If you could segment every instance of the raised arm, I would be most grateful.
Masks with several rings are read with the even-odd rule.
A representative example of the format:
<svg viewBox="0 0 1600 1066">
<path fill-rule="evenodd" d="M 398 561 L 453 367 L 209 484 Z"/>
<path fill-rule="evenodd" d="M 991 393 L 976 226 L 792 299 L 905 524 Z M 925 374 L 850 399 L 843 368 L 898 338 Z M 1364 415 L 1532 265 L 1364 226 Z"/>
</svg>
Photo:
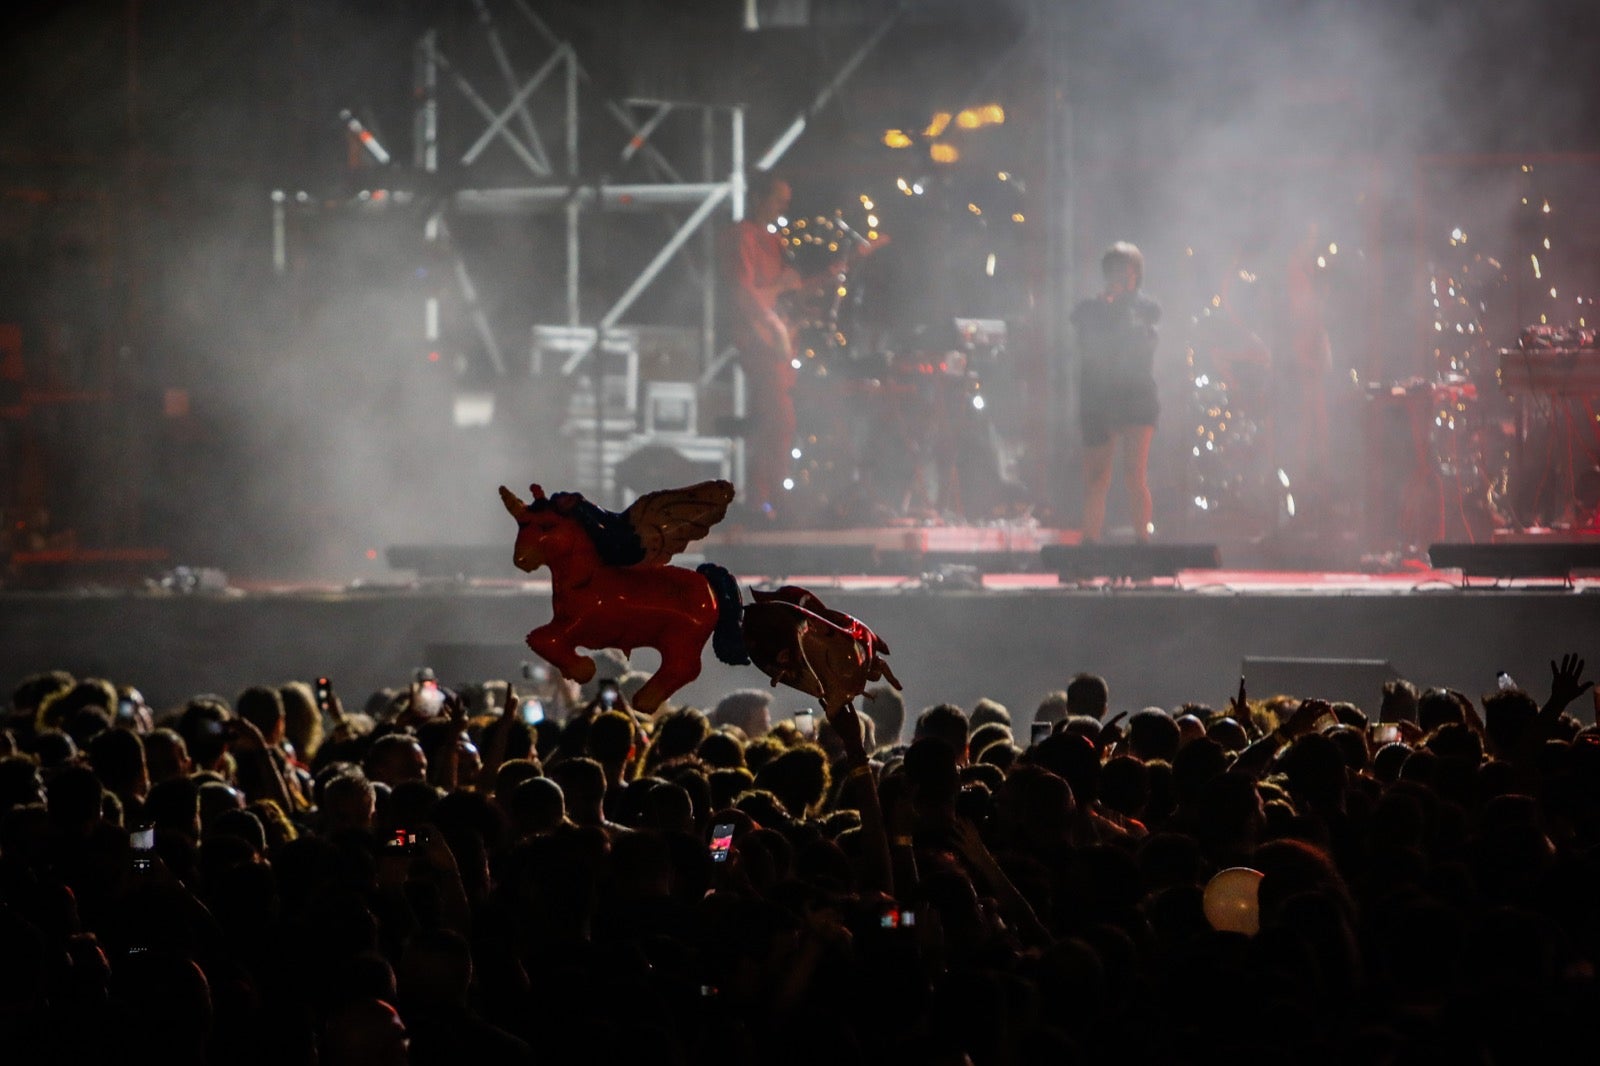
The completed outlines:
<svg viewBox="0 0 1600 1066">
<path fill-rule="evenodd" d="M 1299 737 L 1313 730 L 1318 720 L 1332 712 L 1331 704 L 1324 700 L 1308 699 L 1302 701 L 1286 722 L 1279 725 L 1277 729 L 1253 743 L 1242 752 L 1234 762 L 1233 769 L 1257 778 L 1264 773 L 1279 750 Z"/>
<path fill-rule="evenodd" d="M 846 750 L 847 777 L 840 796 L 852 790 L 861 816 L 863 841 L 862 855 L 864 891 L 878 891 L 893 897 L 895 881 L 893 876 L 889 842 L 873 769 L 864 747 L 860 719 L 853 707 L 847 706 L 834 717 L 832 723 Z"/>
</svg>

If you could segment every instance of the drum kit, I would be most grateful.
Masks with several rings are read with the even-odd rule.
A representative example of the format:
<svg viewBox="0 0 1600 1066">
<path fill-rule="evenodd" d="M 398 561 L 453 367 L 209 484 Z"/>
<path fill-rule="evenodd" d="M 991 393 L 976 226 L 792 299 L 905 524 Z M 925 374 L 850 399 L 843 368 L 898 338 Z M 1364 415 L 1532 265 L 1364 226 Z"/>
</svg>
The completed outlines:
<svg viewBox="0 0 1600 1066">
<path fill-rule="evenodd" d="M 1571 402 L 1585 403 L 1573 383 L 1583 376 L 1589 401 L 1600 392 L 1600 345 L 1585 353 L 1565 334 L 1524 332 L 1517 348 L 1495 351 L 1484 323 L 1510 278 L 1497 260 L 1476 253 L 1429 271 L 1433 374 L 1366 386 L 1369 419 L 1363 430 L 1370 461 L 1368 504 L 1381 512 L 1368 525 L 1412 548 L 1447 539 L 1486 540 L 1496 531 L 1595 523 L 1595 503 L 1581 476 L 1563 478 L 1555 454 L 1570 444 Z M 1189 376 L 1186 481 L 1194 509 L 1211 528 L 1221 525 L 1264 535 L 1294 519 L 1301 471 L 1279 465 L 1273 440 L 1287 428 L 1274 425 L 1265 347 L 1223 311 L 1207 308 L 1194 318 L 1186 354 Z M 1392 456 L 1410 453 L 1410 461 L 1395 469 Z"/>
<path fill-rule="evenodd" d="M 793 458 L 791 514 L 814 525 L 844 527 L 936 521 L 969 521 L 993 515 L 1008 486 L 1022 491 L 1002 474 L 1000 441 L 990 419 L 984 379 L 996 375 L 1006 356 L 1006 323 L 991 319 L 950 318 L 891 330 L 870 324 L 861 288 L 840 282 L 789 308 L 800 374 L 794 397 L 799 428 Z"/>
<path fill-rule="evenodd" d="M 852 252 L 823 283 L 790 293 L 780 310 L 789 323 L 799 375 L 794 397 L 798 431 L 792 458 L 792 487 L 785 506 L 789 519 L 822 529 L 976 520 L 993 513 L 999 496 L 1017 486 L 1003 475 L 1000 442 L 990 419 L 986 379 L 992 380 L 1005 359 L 1006 324 L 995 319 L 943 319 L 885 325 L 887 299 L 873 285 L 850 278 L 851 265 L 888 239 L 866 240 L 837 218 L 818 217 L 798 243 L 817 242 L 834 255 L 839 245 Z"/>
</svg>

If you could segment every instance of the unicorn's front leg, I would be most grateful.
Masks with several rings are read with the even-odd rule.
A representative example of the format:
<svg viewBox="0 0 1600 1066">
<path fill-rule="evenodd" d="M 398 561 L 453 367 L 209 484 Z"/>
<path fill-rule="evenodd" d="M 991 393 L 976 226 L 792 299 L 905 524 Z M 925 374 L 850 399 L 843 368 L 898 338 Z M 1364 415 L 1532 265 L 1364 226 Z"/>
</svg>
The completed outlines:
<svg viewBox="0 0 1600 1066">
<path fill-rule="evenodd" d="M 533 651 L 560 670 L 565 677 L 580 684 L 588 682 L 596 674 L 596 665 L 591 658 L 578 654 L 575 645 L 564 627 L 553 622 L 527 633 L 526 643 Z"/>
</svg>

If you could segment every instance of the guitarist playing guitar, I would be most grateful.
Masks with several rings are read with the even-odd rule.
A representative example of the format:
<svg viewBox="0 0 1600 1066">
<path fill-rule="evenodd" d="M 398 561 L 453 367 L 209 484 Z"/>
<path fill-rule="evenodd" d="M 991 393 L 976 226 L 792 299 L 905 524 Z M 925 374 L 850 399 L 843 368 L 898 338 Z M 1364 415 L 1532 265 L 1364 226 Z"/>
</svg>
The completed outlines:
<svg viewBox="0 0 1600 1066">
<path fill-rule="evenodd" d="M 753 512 L 766 519 L 776 520 L 783 480 L 788 471 L 796 423 L 792 392 L 797 380 L 792 329 L 782 314 L 780 299 L 787 293 L 808 288 L 844 269 L 839 262 L 817 277 L 803 278 L 788 261 L 783 238 L 768 228 L 788 211 L 793 193 L 787 181 L 768 171 L 756 171 L 749 179 L 750 208 L 745 219 L 728 227 L 721 236 L 719 251 L 720 268 L 732 298 L 732 340 L 747 380 L 746 497 Z"/>
</svg>

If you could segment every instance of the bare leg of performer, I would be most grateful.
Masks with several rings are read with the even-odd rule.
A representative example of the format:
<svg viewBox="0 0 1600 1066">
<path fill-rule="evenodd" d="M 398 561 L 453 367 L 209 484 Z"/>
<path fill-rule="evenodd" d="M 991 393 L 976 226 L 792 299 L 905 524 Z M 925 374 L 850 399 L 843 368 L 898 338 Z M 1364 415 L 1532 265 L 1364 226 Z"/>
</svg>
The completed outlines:
<svg viewBox="0 0 1600 1066">
<path fill-rule="evenodd" d="M 790 470 L 790 454 L 796 428 L 796 418 L 792 393 L 797 374 L 786 362 L 787 354 L 781 350 L 768 350 L 744 361 L 747 385 L 747 408 L 750 418 L 750 431 L 746 437 L 746 498 L 754 508 L 769 504 L 778 505 L 782 500 L 782 482 Z"/>
<path fill-rule="evenodd" d="M 1105 517 L 1107 497 L 1111 480 L 1115 446 L 1114 439 L 1102 444 L 1086 447 L 1084 454 L 1084 510 L 1082 528 L 1082 538 L 1086 541 L 1096 541 L 1100 538 Z"/>
<path fill-rule="evenodd" d="M 1154 431 L 1154 426 L 1129 426 L 1117 434 L 1121 442 L 1123 458 L 1123 476 L 1128 497 L 1135 539 L 1139 544 L 1149 541 L 1153 509 L 1147 474 L 1148 459 Z"/>
</svg>

